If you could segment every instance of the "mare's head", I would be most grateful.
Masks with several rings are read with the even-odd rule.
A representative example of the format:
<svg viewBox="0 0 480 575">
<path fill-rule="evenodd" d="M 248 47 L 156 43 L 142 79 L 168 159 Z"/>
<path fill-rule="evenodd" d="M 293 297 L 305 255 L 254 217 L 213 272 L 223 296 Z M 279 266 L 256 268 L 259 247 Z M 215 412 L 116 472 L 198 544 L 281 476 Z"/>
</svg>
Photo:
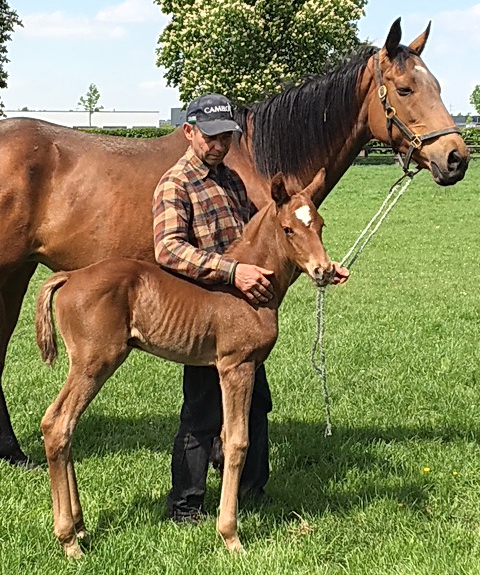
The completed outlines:
<svg viewBox="0 0 480 575">
<path fill-rule="evenodd" d="M 400 18 L 391 27 L 385 45 L 369 60 L 369 69 L 374 78 L 375 89 L 371 92 L 368 107 L 368 121 L 370 130 L 373 136 L 385 142 L 391 140 L 394 149 L 410 156 L 422 167 L 430 170 L 436 183 L 442 185 L 452 185 L 463 178 L 468 165 L 469 155 L 468 150 L 451 117 L 441 100 L 439 83 L 426 66 L 420 57 L 426 44 L 430 29 L 430 23 L 424 32 L 408 46 L 400 45 L 401 35 Z"/>
<path fill-rule="evenodd" d="M 334 269 L 322 243 L 322 230 L 324 223 L 323 219 L 318 213 L 310 198 L 324 186 L 325 178 L 325 169 L 322 168 L 308 187 L 299 191 L 293 191 L 286 185 L 284 177 L 281 173 L 274 176 L 271 183 L 271 193 L 276 206 L 277 232 L 277 244 L 284 252 L 289 260 L 308 275 L 317 286 L 327 285 L 334 276 Z"/>
</svg>

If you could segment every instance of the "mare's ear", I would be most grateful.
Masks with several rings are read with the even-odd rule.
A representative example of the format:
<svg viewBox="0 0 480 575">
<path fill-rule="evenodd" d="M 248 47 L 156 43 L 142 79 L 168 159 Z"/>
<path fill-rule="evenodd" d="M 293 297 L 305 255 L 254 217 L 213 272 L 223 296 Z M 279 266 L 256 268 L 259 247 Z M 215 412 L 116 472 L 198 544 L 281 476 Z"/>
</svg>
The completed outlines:
<svg viewBox="0 0 480 575">
<path fill-rule="evenodd" d="M 279 208 L 290 200 L 290 196 L 287 191 L 283 174 L 278 172 L 271 180 L 271 192 L 272 198 L 276 204 L 278 209 Z"/>
<path fill-rule="evenodd" d="M 301 192 L 306 195 L 311 199 L 317 194 L 323 191 L 325 184 L 326 170 L 322 167 L 317 173 L 310 184 Z"/>
<path fill-rule="evenodd" d="M 426 43 L 429 36 L 431 25 L 431 21 L 429 21 L 428 25 L 425 31 L 419 36 L 409 45 L 409 49 L 416 54 L 420 56 L 424 49 Z"/>
<path fill-rule="evenodd" d="M 402 18 L 398 18 L 392 25 L 388 34 L 385 44 L 383 48 L 387 53 L 390 60 L 394 59 L 396 55 L 397 49 L 400 43 L 402 34 L 400 22 Z"/>
</svg>

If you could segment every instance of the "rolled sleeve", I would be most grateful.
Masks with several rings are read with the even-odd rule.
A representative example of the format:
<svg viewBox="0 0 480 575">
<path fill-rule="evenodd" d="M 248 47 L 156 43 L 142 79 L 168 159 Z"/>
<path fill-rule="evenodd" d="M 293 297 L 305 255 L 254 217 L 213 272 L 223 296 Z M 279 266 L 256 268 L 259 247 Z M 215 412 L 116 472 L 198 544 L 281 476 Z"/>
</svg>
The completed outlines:
<svg viewBox="0 0 480 575">
<path fill-rule="evenodd" d="M 228 283 L 230 274 L 235 262 L 229 257 L 200 249 L 192 245 L 189 235 L 189 225 L 192 214 L 192 206 L 188 195 L 181 180 L 176 179 L 161 180 L 155 191 L 153 204 L 154 237 L 155 259 L 165 269 L 185 276 L 193 280 L 208 284 L 223 283 Z"/>
</svg>

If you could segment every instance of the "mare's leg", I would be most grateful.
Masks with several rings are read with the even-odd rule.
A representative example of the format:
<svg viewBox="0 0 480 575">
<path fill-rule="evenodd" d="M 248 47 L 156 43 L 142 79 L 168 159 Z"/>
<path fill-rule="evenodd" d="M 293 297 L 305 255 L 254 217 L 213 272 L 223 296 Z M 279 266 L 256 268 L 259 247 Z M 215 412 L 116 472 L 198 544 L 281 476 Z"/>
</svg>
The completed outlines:
<svg viewBox="0 0 480 575">
<path fill-rule="evenodd" d="M 1 284 L 0 291 L 0 379 L 3 372 L 7 347 L 13 331 L 17 322 L 22 302 L 30 279 L 38 265 L 34 263 L 23 264 L 23 265 L 15 271 L 10 273 L 6 280 Z M 29 465 L 29 460 L 20 448 L 12 427 L 3 391 L 0 382 L 0 458 L 6 460 L 15 465 Z"/>
<path fill-rule="evenodd" d="M 115 347 L 110 340 L 107 352 L 92 341 L 92 349 L 82 353 L 71 353 L 70 358 L 71 367 L 67 380 L 58 397 L 47 410 L 41 424 L 43 433 L 51 483 L 54 519 L 54 533 L 62 545 L 67 556 L 76 558 L 83 555 L 76 538 L 83 538 L 87 533 L 84 522 L 78 491 L 71 450 L 72 437 L 76 426 L 81 415 L 98 392 L 103 384 L 124 360 L 130 351 L 125 344 Z"/>
<path fill-rule="evenodd" d="M 248 445 L 248 419 L 255 372 L 255 367 L 253 363 L 245 363 L 238 366 L 226 366 L 219 362 L 218 367 L 222 392 L 223 414 L 224 420 L 222 432 L 222 440 L 225 458 L 219 515 L 217 524 L 217 528 L 228 549 L 234 551 L 241 551 L 242 547 L 237 532 L 237 504 L 239 483 L 245 461 Z"/>
</svg>

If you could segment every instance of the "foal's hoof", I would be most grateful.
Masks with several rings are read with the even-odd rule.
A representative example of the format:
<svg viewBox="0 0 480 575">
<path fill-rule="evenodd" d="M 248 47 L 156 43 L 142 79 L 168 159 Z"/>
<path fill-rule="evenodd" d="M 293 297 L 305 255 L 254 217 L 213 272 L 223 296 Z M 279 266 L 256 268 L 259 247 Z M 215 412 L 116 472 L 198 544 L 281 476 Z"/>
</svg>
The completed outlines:
<svg viewBox="0 0 480 575">
<path fill-rule="evenodd" d="M 68 558 L 79 559 L 85 556 L 83 552 L 78 544 L 79 543 L 75 540 L 74 542 L 67 544 L 63 544 L 65 554 Z"/>
<path fill-rule="evenodd" d="M 223 538 L 224 541 L 227 548 L 230 552 L 243 554 L 243 555 L 247 554 L 241 543 L 238 537 L 233 537 L 235 538 Z"/>
<path fill-rule="evenodd" d="M 234 553 L 238 553 L 242 555 L 246 555 L 246 551 L 238 539 L 237 542 L 234 543 L 230 545 L 226 544 L 229 551 Z"/>
</svg>

